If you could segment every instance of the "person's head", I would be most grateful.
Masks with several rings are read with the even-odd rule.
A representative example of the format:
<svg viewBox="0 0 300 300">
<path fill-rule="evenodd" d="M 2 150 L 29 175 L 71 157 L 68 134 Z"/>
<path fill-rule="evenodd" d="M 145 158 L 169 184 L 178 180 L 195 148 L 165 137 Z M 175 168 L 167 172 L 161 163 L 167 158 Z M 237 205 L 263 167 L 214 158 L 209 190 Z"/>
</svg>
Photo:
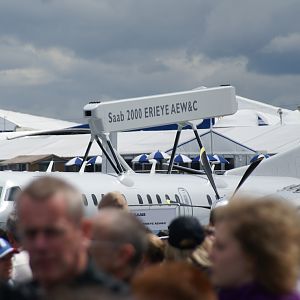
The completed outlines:
<svg viewBox="0 0 300 300">
<path fill-rule="evenodd" d="M 12 257 L 15 252 L 16 254 L 16 250 L 9 244 L 9 242 L 2 238 L 0 238 L 0 282 L 6 282 L 11 278 L 12 268 Z"/>
<path fill-rule="evenodd" d="M 142 261 L 145 252 L 147 248 L 147 242 L 146 229 L 144 226 L 136 217 L 129 213 L 121 210 L 111 209 L 103 209 L 95 216 L 93 226 L 93 239 L 90 251 L 93 258 L 98 268 L 124 281 L 130 281 L 132 277 L 139 267 Z"/>
<path fill-rule="evenodd" d="M 17 226 L 18 223 L 16 211 L 14 211 L 9 214 L 9 215 L 6 222 L 6 228 L 7 234 L 9 241 L 13 246 L 13 247 L 18 248 L 20 247 L 20 239 Z"/>
<path fill-rule="evenodd" d="M 106 194 L 105 194 L 101 200 L 98 206 L 98 210 L 100 210 L 104 208 L 114 208 L 123 210 L 128 211 L 128 205 L 125 198 L 124 197 L 121 193 L 117 192 L 110 192 Z"/>
<path fill-rule="evenodd" d="M 149 267 L 143 272 L 136 276 L 133 281 L 132 286 L 133 293 L 136 298 L 140 300 L 150 300 L 154 299 L 159 300 L 214 300 L 217 298 L 209 281 L 197 268 L 182 262 L 167 262 L 162 264 Z"/>
<path fill-rule="evenodd" d="M 168 242 L 166 247 L 165 256 L 166 260 L 173 261 L 185 261 L 189 259 L 194 250 L 202 244 L 205 238 L 205 234 L 204 229 L 196 218 L 192 217 L 182 216 L 173 220 L 169 226 L 169 235 Z"/>
<path fill-rule="evenodd" d="M 215 284 L 220 287 L 235 287 L 252 282 L 256 282 L 263 286 L 269 291 L 275 293 L 280 293 L 291 292 L 295 287 L 299 271 L 300 251 L 300 236 L 299 232 L 300 228 L 299 216 L 294 208 L 278 200 L 262 199 L 253 200 L 249 199 L 235 199 L 226 206 L 219 208 L 216 217 L 216 240 L 213 248 L 211 257 L 213 265 L 212 270 L 212 279 Z"/>
<path fill-rule="evenodd" d="M 43 176 L 31 182 L 28 186 L 24 188 L 17 200 L 17 204 L 16 209 L 19 222 L 19 232 L 22 244 L 25 250 L 29 252 L 31 266 L 34 278 L 44 286 L 49 287 L 65 281 L 70 280 L 85 268 L 87 261 L 87 249 L 89 245 L 89 240 L 91 228 L 90 223 L 83 218 L 82 196 L 73 186 L 59 178 L 51 176 Z"/>
<path fill-rule="evenodd" d="M 148 266 L 161 263 L 164 259 L 165 243 L 157 236 L 151 233 L 148 233 L 147 236 L 148 240 L 148 244 L 146 252 L 144 256 L 143 263 L 143 268 L 148 267 Z"/>
</svg>

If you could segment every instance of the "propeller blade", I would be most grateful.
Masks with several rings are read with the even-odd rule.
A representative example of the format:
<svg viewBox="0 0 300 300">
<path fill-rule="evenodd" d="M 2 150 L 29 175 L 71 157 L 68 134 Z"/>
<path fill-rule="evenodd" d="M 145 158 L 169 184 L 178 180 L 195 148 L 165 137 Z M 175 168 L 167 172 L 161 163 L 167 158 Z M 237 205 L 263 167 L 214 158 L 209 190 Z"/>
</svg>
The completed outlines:
<svg viewBox="0 0 300 300">
<path fill-rule="evenodd" d="M 25 137 L 39 136 L 58 135 L 70 135 L 89 134 L 91 132 L 89 128 L 68 128 L 64 129 L 52 130 L 47 130 L 31 132 L 26 133 L 11 137 L 7 137 L 7 140 L 12 140 Z"/>
<path fill-rule="evenodd" d="M 208 160 L 206 152 L 204 147 L 202 145 L 201 151 L 200 149 L 200 154 L 201 162 L 203 166 L 203 168 L 207 176 L 212 187 L 213 188 L 216 195 L 217 200 L 221 199 L 218 193 L 212 173 L 211 167 Z"/>
<path fill-rule="evenodd" d="M 251 164 L 250 165 L 247 169 L 245 173 L 244 174 L 241 179 L 232 196 L 232 198 L 234 197 L 237 192 L 244 183 L 246 180 L 257 167 L 261 162 L 264 158 L 263 154 L 260 158 L 259 156 L 258 159 Z"/>
<path fill-rule="evenodd" d="M 190 174 L 199 175 L 206 175 L 205 172 L 197 170 L 190 168 L 177 165 L 173 165 L 173 169 L 185 172 Z M 163 165 L 168 166 L 170 165 L 167 163 L 163 163 Z"/>
<path fill-rule="evenodd" d="M 204 147 L 202 144 L 200 137 L 198 133 L 197 128 L 194 123 L 191 122 L 190 125 L 192 125 L 193 131 L 196 138 L 198 144 L 200 148 L 200 156 L 202 165 L 204 170 L 213 189 L 215 193 L 217 201 L 218 199 L 219 201 L 220 197 L 216 187 L 212 173 L 211 167 L 208 161 L 207 155 Z"/>
</svg>

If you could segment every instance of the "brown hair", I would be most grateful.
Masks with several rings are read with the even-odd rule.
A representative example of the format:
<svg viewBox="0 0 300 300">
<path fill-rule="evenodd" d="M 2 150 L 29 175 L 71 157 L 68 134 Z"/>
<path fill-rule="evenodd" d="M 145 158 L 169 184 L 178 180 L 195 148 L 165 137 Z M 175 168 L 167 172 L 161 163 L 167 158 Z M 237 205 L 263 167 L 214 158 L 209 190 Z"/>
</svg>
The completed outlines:
<svg viewBox="0 0 300 300">
<path fill-rule="evenodd" d="M 97 215 L 93 218 L 93 238 L 97 241 L 99 236 L 98 232 L 106 231 L 108 235 L 110 240 L 120 245 L 129 243 L 134 246 L 135 252 L 130 262 L 131 266 L 134 267 L 138 266 L 141 262 L 144 254 L 147 248 L 148 243 L 147 238 L 147 230 L 143 223 L 136 217 L 132 214 L 126 211 L 113 209 L 114 208 L 106 208 L 99 211 Z M 93 253 L 97 259 L 97 252 L 95 247 Z"/>
<path fill-rule="evenodd" d="M 170 263 L 163 263 L 163 264 L 150 267 L 136 277 L 133 281 L 132 287 L 133 293 L 138 299 L 143 300 L 153 299 L 160 300 L 187 300 L 185 299 L 194 300 L 215 300 L 216 298 L 212 287 L 208 279 L 198 270 L 194 267 L 185 263 L 174 262 Z"/>
<path fill-rule="evenodd" d="M 300 263 L 300 223 L 299 216 L 295 208 L 278 200 L 265 198 L 261 199 L 234 199 L 226 206 L 218 208 L 216 212 L 216 223 L 222 222 L 226 222 L 230 227 L 234 236 L 238 241 L 245 252 L 254 262 L 254 275 L 256 280 L 270 292 L 279 293 L 287 293 L 293 291 L 295 287 L 299 273 Z"/>
<path fill-rule="evenodd" d="M 145 254 L 145 257 L 150 264 L 154 264 L 162 262 L 164 259 L 164 254 L 165 244 L 160 238 L 155 235 L 151 233 L 148 233 L 147 235 L 148 241 L 148 245 L 147 250 Z"/>
<path fill-rule="evenodd" d="M 105 194 L 101 200 L 98 206 L 98 208 L 99 210 L 103 208 L 115 208 L 125 210 L 127 211 L 128 210 L 128 206 L 126 201 L 124 197 L 121 193 L 117 192 L 110 192 L 106 194 Z"/>
</svg>

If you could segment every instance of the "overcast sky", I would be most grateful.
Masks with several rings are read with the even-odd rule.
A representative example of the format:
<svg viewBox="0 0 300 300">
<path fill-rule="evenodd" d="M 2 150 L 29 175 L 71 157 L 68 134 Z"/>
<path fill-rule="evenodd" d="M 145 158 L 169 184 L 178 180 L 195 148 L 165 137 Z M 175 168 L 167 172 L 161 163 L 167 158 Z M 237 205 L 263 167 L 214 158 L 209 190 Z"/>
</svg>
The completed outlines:
<svg viewBox="0 0 300 300">
<path fill-rule="evenodd" d="M 294 109 L 300 104 L 300 0 L 114 0 L 0 0 L 0 108 L 76 121 L 81 118 L 83 105 L 91 100 L 116 99 L 189 89 L 199 86 L 214 86 L 222 84 L 231 84 L 235 86 L 239 95 Z"/>
</svg>

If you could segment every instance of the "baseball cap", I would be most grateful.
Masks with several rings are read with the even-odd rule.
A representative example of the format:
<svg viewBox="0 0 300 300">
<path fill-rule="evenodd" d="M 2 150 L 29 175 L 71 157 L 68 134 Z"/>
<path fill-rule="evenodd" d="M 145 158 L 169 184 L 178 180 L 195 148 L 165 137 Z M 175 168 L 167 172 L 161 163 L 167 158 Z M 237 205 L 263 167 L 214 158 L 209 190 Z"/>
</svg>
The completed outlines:
<svg viewBox="0 0 300 300">
<path fill-rule="evenodd" d="M 169 226 L 169 244 L 174 247 L 180 249 L 193 249 L 202 244 L 205 238 L 205 233 L 203 228 L 197 219 L 193 217 L 187 216 L 182 216 L 173 220 Z"/>
<path fill-rule="evenodd" d="M 2 238 L 0 238 L 0 258 L 2 258 L 6 256 L 7 254 L 11 253 L 15 253 L 18 251 L 12 247 L 9 242 Z"/>
</svg>

